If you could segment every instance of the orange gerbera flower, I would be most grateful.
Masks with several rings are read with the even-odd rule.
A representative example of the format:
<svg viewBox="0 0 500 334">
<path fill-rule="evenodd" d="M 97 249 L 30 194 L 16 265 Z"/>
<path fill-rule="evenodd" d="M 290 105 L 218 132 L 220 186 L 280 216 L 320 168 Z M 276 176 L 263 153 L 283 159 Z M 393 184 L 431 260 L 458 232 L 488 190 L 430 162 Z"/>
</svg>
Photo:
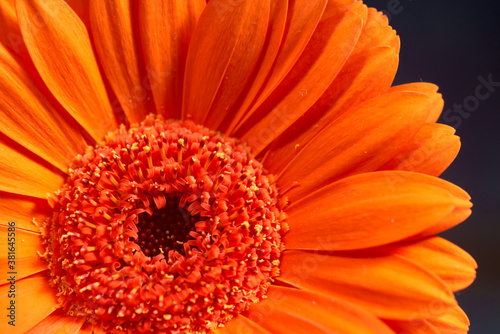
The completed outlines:
<svg viewBox="0 0 500 334">
<path fill-rule="evenodd" d="M 461 223 L 470 213 L 469 196 L 463 190 L 437 177 L 457 155 L 460 144 L 452 128 L 435 123 L 444 105 L 435 85 L 419 83 L 390 87 L 398 64 L 399 40 L 383 15 L 355 0 L 238 0 L 118 1 L 8 0 L 0 2 L 0 147 L 2 162 L 0 167 L 1 293 L 3 316 L 0 332 L 63 333 L 89 332 L 134 333 L 466 333 L 469 321 L 454 299 L 453 292 L 467 287 L 475 277 L 476 264 L 468 254 L 435 234 Z"/>
</svg>

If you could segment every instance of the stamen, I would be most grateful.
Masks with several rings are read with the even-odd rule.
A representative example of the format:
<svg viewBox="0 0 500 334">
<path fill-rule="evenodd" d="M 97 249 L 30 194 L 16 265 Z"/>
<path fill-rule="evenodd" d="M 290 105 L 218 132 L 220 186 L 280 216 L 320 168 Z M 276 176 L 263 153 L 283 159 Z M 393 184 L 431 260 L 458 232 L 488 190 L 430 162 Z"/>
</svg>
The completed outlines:
<svg viewBox="0 0 500 334">
<path fill-rule="evenodd" d="M 52 278 L 51 284 L 58 288 L 58 295 L 64 310 L 69 314 L 85 317 L 109 332 L 151 332 L 202 333 L 221 325 L 263 298 L 270 284 L 279 273 L 280 252 L 283 248 L 281 235 L 287 228 L 274 180 L 252 156 L 246 146 L 234 140 L 191 123 L 167 122 L 159 117 L 150 116 L 142 123 L 126 131 L 123 127 L 107 136 L 103 144 L 89 149 L 70 166 L 67 183 L 51 197 L 50 203 L 54 211 L 53 217 L 45 222 L 43 229 L 47 250 L 43 257 L 48 260 Z"/>
</svg>

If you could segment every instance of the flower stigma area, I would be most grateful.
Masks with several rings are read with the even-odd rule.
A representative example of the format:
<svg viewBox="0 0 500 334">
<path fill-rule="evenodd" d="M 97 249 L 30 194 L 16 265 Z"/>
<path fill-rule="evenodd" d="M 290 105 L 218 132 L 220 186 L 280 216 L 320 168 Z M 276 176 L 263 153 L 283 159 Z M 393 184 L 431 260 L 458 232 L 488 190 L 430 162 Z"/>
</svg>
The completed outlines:
<svg viewBox="0 0 500 334">
<path fill-rule="evenodd" d="M 123 126 L 106 136 L 101 145 L 87 148 L 85 154 L 76 158 L 70 167 L 66 184 L 48 199 L 54 213 L 52 217 L 45 221 L 42 230 L 46 251 L 43 256 L 49 264 L 52 286 L 58 289 L 59 303 L 69 315 L 80 316 L 108 331 L 115 332 L 201 333 L 224 324 L 256 302 L 264 298 L 270 284 L 279 274 L 279 259 L 284 247 L 281 238 L 287 229 L 285 213 L 272 175 L 267 175 L 261 164 L 253 158 L 246 146 L 233 139 L 189 122 L 167 121 L 158 116 L 148 116 L 145 121 L 128 129 Z"/>
</svg>

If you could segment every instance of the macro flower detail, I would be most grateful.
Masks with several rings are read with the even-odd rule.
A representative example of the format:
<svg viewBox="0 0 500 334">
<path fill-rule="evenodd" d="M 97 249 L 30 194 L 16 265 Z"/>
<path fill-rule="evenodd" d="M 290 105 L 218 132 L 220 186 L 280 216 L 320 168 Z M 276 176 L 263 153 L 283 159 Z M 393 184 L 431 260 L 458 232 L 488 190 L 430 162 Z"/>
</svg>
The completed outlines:
<svg viewBox="0 0 500 334">
<path fill-rule="evenodd" d="M 3 310 L 8 309 L 8 320 L 0 323 L 0 332 L 59 333 L 290 333 L 467 333 L 469 322 L 452 294 L 473 283 L 477 263 L 465 251 L 436 235 L 462 222 L 470 215 L 471 199 L 464 190 L 438 177 L 457 156 L 461 142 L 451 127 L 436 123 L 444 105 L 436 85 L 422 82 L 391 86 L 398 66 L 399 38 L 382 14 L 356 0 L 140 0 L 66 0 L 8 0 L 0 3 L 0 157 L 0 236 L 13 252 L 0 252 L 0 263 L 10 270 L 0 272 Z"/>
<path fill-rule="evenodd" d="M 108 136 L 100 147 L 90 148 L 70 166 L 68 181 L 49 201 L 55 213 L 53 218 L 46 222 L 43 234 L 48 241 L 46 257 L 53 276 L 51 284 L 58 289 L 62 306 L 69 314 L 97 319 L 106 330 L 119 326 L 125 331 L 176 330 L 184 327 L 194 331 L 200 331 L 226 322 L 262 298 L 270 285 L 270 279 L 278 275 L 281 244 L 281 222 L 286 217 L 278 208 L 277 189 L 263 172 L 261 165 L 248 154 L 246 149 L 232 140 L 191 124 L 168 123 L 149 117 L 140 127 L 133 126 L 128 132 L 123 128 Z"/>
</svg>

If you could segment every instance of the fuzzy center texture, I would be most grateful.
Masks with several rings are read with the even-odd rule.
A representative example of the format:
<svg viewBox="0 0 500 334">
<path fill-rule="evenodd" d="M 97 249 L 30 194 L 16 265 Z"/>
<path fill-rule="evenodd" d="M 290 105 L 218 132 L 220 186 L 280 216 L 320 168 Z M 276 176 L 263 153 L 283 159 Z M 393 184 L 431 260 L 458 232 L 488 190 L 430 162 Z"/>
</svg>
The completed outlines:
<svg viewBox="0 0 500 334">
<path fill-rule="evenodd" d="M 272 175 L 268 175 L 246 146 L 233 139 L 189 122 L 166 121 L 159 117 L 150 116 L 143 122 L 128 129 L 123 127 L 108 135 L 100 145 L 88 148 L 84 155 L 77 157 L 70 167 L 66 184 L 48 199 L 55 214 L 44 223 L 42 231 L 46 247 L 45 257 L 51 271 L 51 284 L 58 289 L 59 302 L 68 314 L 83 317 L 109 332 L 201 333 L 224 324 L 264 297 L 274 277 L 279 276 L 280 252 L 284 249 L 281 239 L 286 227 L 286 216 L 281 207 L 278 192 Z"/>
</svg>

